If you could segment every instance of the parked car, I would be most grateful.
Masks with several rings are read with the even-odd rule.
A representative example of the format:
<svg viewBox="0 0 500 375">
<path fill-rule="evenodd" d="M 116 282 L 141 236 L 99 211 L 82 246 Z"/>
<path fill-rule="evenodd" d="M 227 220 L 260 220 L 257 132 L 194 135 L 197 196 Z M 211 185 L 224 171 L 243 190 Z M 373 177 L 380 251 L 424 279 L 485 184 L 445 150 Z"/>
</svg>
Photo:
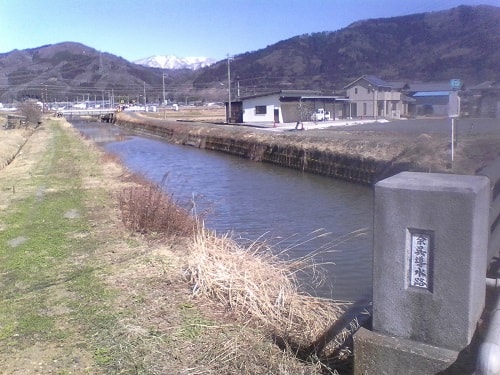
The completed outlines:
<svg viewBox="0 0 500 375">
<path fill-rule="evenodd" d="M 314 112 L 311 118 L 312 121 L 322 121 L 331 120 L 331 115 L 329 111 L 325 111 L 324 108 L 318 108 L 315 113 Z"/>
</svg>

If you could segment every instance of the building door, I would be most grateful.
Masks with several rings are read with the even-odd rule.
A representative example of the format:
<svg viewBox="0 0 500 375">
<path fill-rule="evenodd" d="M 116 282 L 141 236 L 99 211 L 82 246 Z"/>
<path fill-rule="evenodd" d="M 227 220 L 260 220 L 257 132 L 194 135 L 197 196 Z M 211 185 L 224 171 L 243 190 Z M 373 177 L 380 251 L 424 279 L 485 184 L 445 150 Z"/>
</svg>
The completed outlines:
<svg viewBox="0 0 500 375">
<path fill-rule="evenodd" d="M 274 121 L 275 123 L 279 123 L 280 122 L 279 119 L 279 107 L 277 110 L 275 107 L 274 112 Z"/>
<path fill-rule="evenodd" d="M 350 103 L 350 110 L 349 117 L 354 118 L 358 116 L 357 111 L 357 103 Z"/>
<path fill-rule="evenodd" d="M 232 103 L 232 111 L 231 109 L 232 114 L 231 116 L 234 122 L 238 123 L 242 123 L 243 121 L 243 109 L 242 102 L 240 101 L 236 101 Z"/>
</svg>

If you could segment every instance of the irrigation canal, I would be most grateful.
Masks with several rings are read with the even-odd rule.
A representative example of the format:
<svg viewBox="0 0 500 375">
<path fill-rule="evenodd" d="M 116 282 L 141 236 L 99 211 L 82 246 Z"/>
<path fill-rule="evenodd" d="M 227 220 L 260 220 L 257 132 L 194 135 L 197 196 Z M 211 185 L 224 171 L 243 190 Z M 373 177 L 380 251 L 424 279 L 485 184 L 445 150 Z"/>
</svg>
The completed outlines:
<svg viewBox="0 0 500 375">
<path fill-rule="evenodd" d="M 166 188 L 180 204 L 194 205 L 197 213 L 204 213 L 205 225 L 221 234 L 231 232 L 235 238 L 244 241 L 264 240 L 289 257 L 298 257 L 319 250 L 316 262 L 321 263 L 326 272 L 326 281 L 321 287 L 312 287 L 308 277 L 304 277 L 304 289 L 322 297 L 351 301 L 370 295 L 372 282 L 372 227 L 373 197 L 371 188 L 268 164 L 255 162 L 228 155 L 197 148 L 173 144 L 159 139 L 136 134 L 123 128 L 90 122 L 74 122 L 74 126 L 107 151 L 116 154 L 131 171 L 138 172 L 158 183 L 166 176 Z M 363 234 L 352 234 L 361 229 Z"/>
</svg>

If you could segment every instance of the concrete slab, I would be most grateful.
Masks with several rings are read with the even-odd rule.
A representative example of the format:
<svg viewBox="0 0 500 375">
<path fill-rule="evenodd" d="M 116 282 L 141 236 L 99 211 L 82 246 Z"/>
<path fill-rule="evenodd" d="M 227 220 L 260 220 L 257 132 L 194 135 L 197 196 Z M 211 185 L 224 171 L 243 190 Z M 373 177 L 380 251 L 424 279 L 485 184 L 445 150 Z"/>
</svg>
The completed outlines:
<svg viewBox="0 0 500 375">
<path fill-rule="evenodd" d="M 355 360 L 354 371 L 354 375 L 406 375 L 463 374 L 470 374 L 465 365 L 457 368 L 454 364 L 459 356 L 459 352 L 437 347 L 411 340 L 384 335 L 362 328 L 354 334 L 354 354 Z"/>
</svg>

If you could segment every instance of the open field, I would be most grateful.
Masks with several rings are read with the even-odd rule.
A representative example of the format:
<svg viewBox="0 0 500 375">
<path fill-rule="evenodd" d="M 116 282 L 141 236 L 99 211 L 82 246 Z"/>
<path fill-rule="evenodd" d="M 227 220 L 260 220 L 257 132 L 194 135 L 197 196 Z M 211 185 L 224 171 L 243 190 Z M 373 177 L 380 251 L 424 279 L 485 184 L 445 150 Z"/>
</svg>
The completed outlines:
<svg viewBox="0 0 500 375">
<path fill-rule="evenodd" d="M 159 112 L 151 112 L 147 113 L 147 116 L 159 119 L 173 120 L 202 121 L 218 123 L 223 123 L 225 120 L 225 109 L 218 107 L 180 107 L 178 112 L 170 109 L 159 108 Z"/>
</svg>

